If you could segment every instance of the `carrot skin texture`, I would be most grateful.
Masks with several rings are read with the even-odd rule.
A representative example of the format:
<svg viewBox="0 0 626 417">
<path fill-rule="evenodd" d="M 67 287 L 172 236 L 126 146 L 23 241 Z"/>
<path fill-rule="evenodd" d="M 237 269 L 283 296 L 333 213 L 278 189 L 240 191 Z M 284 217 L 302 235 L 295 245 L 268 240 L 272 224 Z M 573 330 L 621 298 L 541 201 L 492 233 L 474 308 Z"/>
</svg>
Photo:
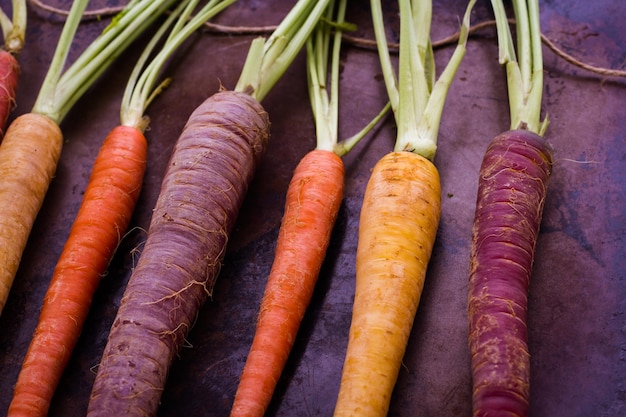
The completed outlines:
<svg viewBox="0 0 626 417">
<path fill-rule="evenodd" d="M 15 56 L 6 50 L 0 50 L 0 139 L 5 131 L 6 123 L 11 112 L 16 104 L 16 94 L 20 73 L 20 66 Z"/>
<path fill-rule="evenodd" d="M 313 150 L 304 156 L 296 168 L 288 189 L 284 213 L 275 251 L 275 257 L 262 300 L 254 338 L 239 384 L 230 417 L 262 417 L 265 413 L 294 343 L 300 325 L 310 302 L 331 236 L 343 196 L 344 184 L 344 167 L 342 159 L 333 152 L 322 150 Z"/>
<path fill-rule="evenodd" d="M 142 132 L 134 127 L 118 126 L 111 131 L 105 140 L 95 161 L 82 203 L 54 271 L 49 288 L 44 298 L 39 320 L 18 377 L 8 415 L 12 417 L 25 417 L 46 416 L 55 391 L 79 337 L 97 286 L 130 222 L 141 188 L 146 165 L 147 151 L 147 142 Z"/>
<path fill-rule="evenodd" d="M 202 304 L 210 294 L 224 255 L 226 245 L 249 184 L 265 149 L 269 136 L 269 120 L 261 105 L 247 94 L 225 91 L 211 96 L 193 112 L 175 145 L 152 217 L 145 246 L 126 288 L 96 375 L 88 409 L 88 416 L 138 416 L 155 415 L 170 367 Z"/>
<path fill-rule="evenodd" d="M 437 169 L 429 160 L 411 152 L 393 152 L 386 155 L 375 165 L 366 189 L 361 211 L 356 261 L 356 284 L 351 327 L 338 398 L 334 416 L 386 416 L 419 302 L 439 222 L 441 201 L 440 181 Z"/>
<path fill-rule="evenodd" d="M 552 151 L 545 139 L 529 131 L 513 130 L 498 135 L 489 145 L 481 165 L 475 217 L 472 234 L 468 308 L 469 340 L 473 377 L 473 413 L 474 417 L 499 416 L 526 416 L 528 407 L 530 363 L 527 341 L 527 298 L 533 260 L 552 163 Z"/>
<path fill-rule="evenodd" d="M 63 138 L 59 126 L 51 119 L 40 114 L 27 113 L 15 119 L 9 127 L 0 147 L 0 315 L 4 307 L 30 233 L 56 169 L 61 153 Z"/>
</svg>

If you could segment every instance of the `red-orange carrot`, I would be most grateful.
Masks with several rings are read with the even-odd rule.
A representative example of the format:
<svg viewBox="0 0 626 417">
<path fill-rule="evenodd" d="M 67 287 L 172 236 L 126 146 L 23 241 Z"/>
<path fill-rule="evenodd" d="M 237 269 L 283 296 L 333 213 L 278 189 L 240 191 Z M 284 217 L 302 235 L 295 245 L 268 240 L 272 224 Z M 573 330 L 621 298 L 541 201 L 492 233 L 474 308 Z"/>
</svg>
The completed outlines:
<svg viewBox="0 0 626 417">
<path fill-rule="evenodd" d="M 270 273 L 261 305 L 254 339 L 240 381 L 230 416 L 263 416 L 271 399 L 296 337 L 300 324 L 308 306 L 326 253 L 335 220 L 343 197 L 344 179 L 344 167 L 341 158 L 333 152 L 324 150 L 312 150 L 302 159 L 296 168 L 288 189 L 283 217 L 276 247 L 274 262 Z"/>
<path fill-rule="evenodd" d="M 12 0 L 12 19 L 9 19 L 0 7 L 0 14 L 3 14 L 5 18 L 0 20 L 0 25 L 5 36 L 3 47 L 0 50 L 0 140 L 4 134 L 7 120 L 16 103 L 16 95 L 20 72 L 20 66 L 18 61 L 18 57 L 24 46 L 27 18 L 27 11 L 26 0 Z"/>
<path fill-rule="evenodd" d="M 140 191 L 146 164 L 147 144 L 143 133 L 134 127 L 118 126 L 109 133 L 98 155 L 80 208 L 63 251 L 55 268 L 50 286 L 45 296 L 38 324 L 23 363 L 14 391 L 14 396 L 9 408 L 9 416 L 45 416 L 56 388 L 80 334 L 96 288 L 114 252 L 129 224 Z"/>
<path fill-rule="evenodd" d="M 20 66 L 14 55 L 4 50 L 0 50 L 0 139 L 4 134 L 4 130 L 10 113 L 15 106 L 16 102 L 16 93 L 20 72 Z"/>
<path fill-rule="evenodd" d="M 319 24 L 307 43 L 307 70 L 309 90 L 314 118 L 316 123 L 316 148 L 305 155 L 296 167 L 287 192 L 285 208 L 275 252 L 275 256 L 262 300 L 254 338 L 240 380 L 231 411 L 231 417 L 261 417 L 265 414 L 294 343 L 301 323 L 311 299 L 326 252 L 343 197 L 344 181 L 344 166 L 341 158 L 381 119 L 390 107 L 385 107 L 368 125 L 351 138 L 338 142 L 338 110 L 339 56 L 343 28 L 349 27 L 344 22 L 347 0 L 340 0 L 336 6 L 329 7 L 326 12 L 327 21 L 336 21 L 334 28 L 326 24 Z M 331 82 L 327 87 L 327 77 Z"/>
</svg>

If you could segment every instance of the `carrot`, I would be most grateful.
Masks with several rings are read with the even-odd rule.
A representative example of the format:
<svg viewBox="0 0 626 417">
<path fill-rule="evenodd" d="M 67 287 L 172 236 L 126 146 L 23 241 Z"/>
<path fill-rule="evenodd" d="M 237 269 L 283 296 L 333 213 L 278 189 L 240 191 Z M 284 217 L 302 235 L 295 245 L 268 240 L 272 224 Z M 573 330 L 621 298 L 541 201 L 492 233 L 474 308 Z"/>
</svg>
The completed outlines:
<svg viewBox="0 0 626 417">
<path fill-rule="evenodd" d="M 62 148 L 62 134 L 57 124 L 46 116 L 35 114 L 26 114 L 17 118 L 10 126 L 0 148 L 0 208 L 0 311 L 4 308 L 11 285 L 20 263 L 21 255 L 26 245 L 31 226 L 34 222 L 56 168 Z"/>
<path fill-rule="evenodd" d="M 8 18 L 0 7 L 0 25 L 5 36 L 3 47 L 0 50 L 0 139 L 4 134 L 6 125 L 9 115 L 16 104 L 16 93 L 21 69 L 18 61 L 18 57 L 23 48 L 25 41 L 25 35 L 27 20 L 26 0 L 12 0 L 12 19 Z"/>
<path fill-rule="evenodd" d="M 82 203 L 56 266 L 41 309 L 39 321 L 22 365 L 9 409 L 9 416 L 46 416 L 55 390 L 78 340 L 95 291 L 122 237 L 126 232 L 141 190 L 147 157 L 147 144 L 144 132 L 149 122 L 143 114 L 154 96 L 162 88 L 162 84 L 154 88 L 157 78 L 151 75 L 162 68 L 167 59 L 186 38 L 208 19 L 233 1 L 207 3 L 190 21 L 188 16 L 197 6 L 196 0 L 181 2 L 159 29 L 140 57 L 130 78 L 122 101 L 121 124 L 110 131 L 103 144 L 95 161 Z M 177 20 L 186 24 L 173 27 L 159 53 L 147 64 L 149 58 L 157 44 Z M 42 383 L 41 375 L 46 375 L 46 384 Z"/>
<path fill-rule="evenodd" d="M 300 324 L 309 304 L 330 239 L 332 229 L 342 201 L 344 182 L 344 167 L 341 158 L 333 152 L 324 150 L 312 150 L 302 159 L 295 170 L 288 189 L 283 217 L 276 247 L 275 259 L 267 282 L 261 305 L 255 334 L 239 384 L 230 416 L 263 416 L 267 408 L 295 340 Z"/>
<path fill-rule="evenodd" d="M 89 1 L 81 0 L 73 3 L 68 19 L 65 24 L 51 63 L 31 113 L 20 116 L 9 128 L 0 148 L 0 166 L 7 166 L 0 182 L 0 208 L 3 212 L 0 233 L 0 313 L 5 304 L 29 235 L 57 166 L 62 146 L 62 136 L 59 126 L 69 110 L 88 88 L 122 51 L 166 9 L 173 0 L 132 0 L 126 8 L 78 58 L 65 72 L 63 67 L 82 14 Z"/>
<path fill-rule="evenodd" d="M 512 130 L 497 136 L 490 144 L 485 154 L 480 170 L 479 184 L 472 240 L 469 300 L 470 344 L 474 385 L 474 414 L 480 416 L 500 415 L 525 416 L 528 408 L 530 367 L 527 340 L 527 297 L 533 259 L 552 162 L 551 148 L 543 138 L 527 130 Z"/>
<path fill-rule="evenodd" d="M 397 86 L 386 43 L 380 1 L 372 1 L 372 13 L 377 44 L 385 82 L 397 125 L 398 133 L 394 151 L 383 156 L 374 167 L 367 185 L 361 210 L 356 259 L 356 282 L 352 318 L 339 391 L 334 416 L 386 416 L 421 297 L 428 265 L 436 237 L 441 210 L 440 181 L 437 168 L 432 162 L 435 156 L 438 128 L 448 88 L 464 56 L 471 10 L 475 2 L 470 1 L 465 12 L 459 42 L 448 64 L 436 83 L 434 63 L 429 35 L 432 7 L 429 1 L 414 2 L 403 0 L 400 4 L 400 45 Z"/>
<path fill-rule="evenodd" d="M 381 118 L 389 110 L 388 105 L 363 129 L 351 138 L 338 141 L 338 87 L 339 61 L 342 31 L 352 28 L 344 22 L 347 0 L 341 0 L 337 6 L 336 21 L 334 1 L 329 4 L 324 23 L 320 23 L 307 42 L 307 68 L 309 91 L 316 128 L 316 148 L 305 155 L 295 169 L 287 191 L 285 207 L 275 251 L 275 256 L 262 299 L 253 341 L 243 369 L 230 413 L 231 417 L 246 416 L 263 416 L 266 412 L 295 341 L 299 328 L 311 299 L 325 256 L 343 197 L 345 174 L 341 157 L 348 153 Z M 327 91 L 326 79 L 329 71 L 330 66 L 330 91 Z M 328 54 L 332 57 L 329 65 Z"/>
<path fill-rule="evenodd" d="M 105 271 L 122 235 L 127 228 L 141 188 L 147 153 L 147 143 L 141 131 L 133 127 L 119 126 L 109 133 L 98 155 L 79 211 L 70 231 L 67 242 L 54 270 L 52 279 L 44 299 L 38 324 L 22 365 L 9 409 L 9 416 L 46 416 L 53 395 L 82 329 L 88 309 L 100 278 Z"/>
<path fill-rule="evenodd" d="M 16 94 L 20 71 L 20 65 L 14 55 L 4 50 L 0 50 L 0 137 L 4 136 L 4 131 L 9 115 L 15 106 L 16 104 Z"/>
<path fill-rule="evenodd" d="M 156 414 L 170 367 L 192 326 L 201 306 L 211 294 L 221 266 L 228 240 L 250 182 L 266 148 L 269 137 L 269 119 L 260 102 L 293 60 L 327 5 L 326 1 L 300 0 L 268 39 L 258 38 L 253 41 L 234 91 L 223 90 L 207 98 L 190 116 L 174 147 L 152 216 L 144 248 L 127 286 L 104 349 L 92 390 L 88 411 L 89 416 L 111 415 L 140 416 Z"/>
<path fill-rule="evenodd" d="M 528 292 L 533 261 L 552 164 L 552 149 L 543 136 L 547 127 L 548 119 L 539 120 L 543 85 L 538 0 L 514 2 L 520 56 L 517 60 L 503 4 L 498 0 L 491 3 L 496 17 L 501 64 L 506 65 L 509 88 L 511 123 L 510 129 L 495 137 L 487 148 L 480 168 L 476 208 L 472 232 L 468 302 L 469 340 L 473 381 L 473 416 L 527 416 L 529 400 L 530 360 L 527 338 Z"/>
<path fill-rule="evenodd" d="M 429 159 L 410 152 L 394 152 L 384 156 L 374 167 L 365 192 L 361 211 L 356 262 L 356 272 L 357 276 L 350 336 L 335 415 L 387 415 L 391 393 L 395 385 L 423 288 L 427 267 L 435 240 L 440 214 L 440 188 L 438 171 Z"/>
</svg>

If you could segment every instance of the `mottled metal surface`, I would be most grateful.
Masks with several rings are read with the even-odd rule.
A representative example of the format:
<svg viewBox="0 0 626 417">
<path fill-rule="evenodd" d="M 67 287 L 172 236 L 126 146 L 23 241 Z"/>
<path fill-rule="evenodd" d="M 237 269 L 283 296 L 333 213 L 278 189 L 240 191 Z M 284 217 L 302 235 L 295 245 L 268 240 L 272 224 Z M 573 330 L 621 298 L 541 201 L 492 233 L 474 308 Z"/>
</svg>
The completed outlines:
<svg viewBox="0 0 626 417">
<path fill-rule="evenodd" d="M 626 80 L 602 77 L 576 68 L 545 49 L 545 107 L 551 121 L 547 135 L 555 150 L 555 164 L 545 208 L 531 287 L 529 313 L 531 364 L 531 417 L 614 417 L 626 415 L 626 264 L 624 255 L 626 186 Z M 469 416 L 471 412 L 471 381 L 467 343 L 466 305 L 470 234 L 480 160 L 489 140 L 509 125 L 505 78 L 497 62 L 497 49 L 493 29 L 485 29 L 470 38 L 467 55 L 451 88 L 442 119 L 436 163 L 440 171 L 443 192 L 442 219 L 421 302 L 391 405 L 390 416 Z M 159 416 L 227 416 L 253 333 L 256 314 L 272 258 L 288 181 L 299 158 L 314 146 L 314 130 L 306 89 L 304 58 L 300 56 L 263 103 L 272 119 L 272 136 L 268 152 L 250 189 L 211 301 L 204 306 L 170 375 Z M 170 150 L 191 111 L 221 85 L 233 89 L 252 36 L 220 35 L 205 31 L 189 42 L 166 71 L 173 76 L 173 84 L 146 112 L 151 117 L 149 167 L 131 231 L 123 241 L 95 297 L 85 329 L 52 404 L 50 416 L 84 416 L 97 364 L 127 279 L 139 253 Z M 124 54 L 120 63 L 89 91 L 62 123 L 66 141 L 60 165 L 32 234 L 10 297 L 0 320 L 0 415 L 4 415 L 54 266 L 78 208 L 95 155 L 107 132 L 119 122 L 119 99 L 139 48 Z M 360 204 L 372 165 L 394 145 L 394 126 L 390 119 L 346 157 L 346 195 L 314 297 L 268 415 L 273 416 L 331 416 L 339 384 L 354 291 L 354 265 Z M 572 55 L 599 66 L 622 68 L 626 57 L 626 36 L 622 29 L 626 4 L 618 0 L 587 2 L 541 1 L 543 32 Z M 347 45 L 342 54 L 341 137 L 352 135 L 384 105 L 384 88 L 375 52 Z M 31 8 L 16 115 L 32 108 L 61 28 L 61 18 Z M 269 25 L 277 23 L 293 2 L 242 0 L 218 19 L 220 24 Z M 433 40 L 455 32 L 466 2 L 460 0 L 434 1 Z M 356 35 L 371 38 L 367 1 L 352 1 L 347 16 L 360 25 Z M 104 23 L 91 22 L 83 24 L 79 44 L 84 47 Z M 384 5 L 390 24 L 390 36 L 396 36 L 398 19 L 396 5 L 389 1 Z M 488 1 L 478 3 L 472 22 L 491 19 Z M 449 47 L 435 50 L 439 70 L 453 50 Z"/>
</svg>

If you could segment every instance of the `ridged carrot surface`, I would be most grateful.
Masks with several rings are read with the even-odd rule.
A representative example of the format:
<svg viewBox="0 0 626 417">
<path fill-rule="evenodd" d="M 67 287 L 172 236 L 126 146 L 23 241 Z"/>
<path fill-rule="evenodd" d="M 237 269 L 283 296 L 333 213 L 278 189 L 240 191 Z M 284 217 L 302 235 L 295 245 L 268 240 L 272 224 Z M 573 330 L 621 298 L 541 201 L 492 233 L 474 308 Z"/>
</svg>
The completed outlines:
<svg viewBox="0 0 626 417">
<path fill-rule="evenodd" d="M 427 159 L 411 152 L 392 152 L 381 159 L 374 168 L 367 186 L 361 211 L 356 262 L 356 284 L 352 320 L 335 416 L 386 416 L 420 299 L 427 269 L 437 231 L 440 214 L 440 184 L 437 168 Z"/>
<path fill-rule="evenodd" d="M 31 230 L 42 204 L 50 183 L 55 173 L 62 147 L 63 137 L 60 129 L 56 122 L 45 116 L 33 113 L 27 113 L 15 119 L 9 128 L 0 146 L 0 314 L 4 307 Z"/>
<path fill-rule="evenodd" d="M 54 270 L 50 285 L 43 302 L 38 323 L 18 377 L 8 415 L 12 417 L 22 417 L 46 416 L 54 393 L 80 335 L 95 291 L 121 239 L 126 232 L 140 192 L 146 164 L 147 144 L 143 133 L 134 127 L 118 126 L 109 133 L 97 157 L 80 207 L 63 250 Z"/>
<path fill-rule="evenodd" d="M 99 365 L 88 409 L 88 416 L 155 416 L 171 364 L 183 343 L 203 303 L 211 293 L 223 259 L 229 235 L 234 225 L 248 186 L 264 151 L 269 137 L 269 119 L 261 105 L 247 94 L 225 90 L 210 97 L 193 112 L 176 143 L 164 177 L 149 228 L 144 248 L 126 288 Z"/>
<path fill-rule="evenodd" d="M 472 241 L 468 315 L 469 323 L 469 342 L 474 383 L 474 417 L 501 416 L 527 416 L 529 396 L 530 360 L 527 341 L 527 311 L 529 282 L 549 177 L 552 169 L 552 151 L 545 139 L 530 131 L 512 130 L 497 136 L 488 147 L 481 166 Z"/>
<path fill-rule="evenodd" d="M 294 342 L 300 325 L 311 299 L 330 239 L 343 196 L 344 182 L 344 167 L 341 158 L 331 151 L 314 150 L 306 154 L 296 168 L 288 189 L 284 213 L 275 251 L 275 257 L 262 300 L 254 338 L 239 384 L 230 416 L 263 416 L 269 404 Z"/>
</svg>

